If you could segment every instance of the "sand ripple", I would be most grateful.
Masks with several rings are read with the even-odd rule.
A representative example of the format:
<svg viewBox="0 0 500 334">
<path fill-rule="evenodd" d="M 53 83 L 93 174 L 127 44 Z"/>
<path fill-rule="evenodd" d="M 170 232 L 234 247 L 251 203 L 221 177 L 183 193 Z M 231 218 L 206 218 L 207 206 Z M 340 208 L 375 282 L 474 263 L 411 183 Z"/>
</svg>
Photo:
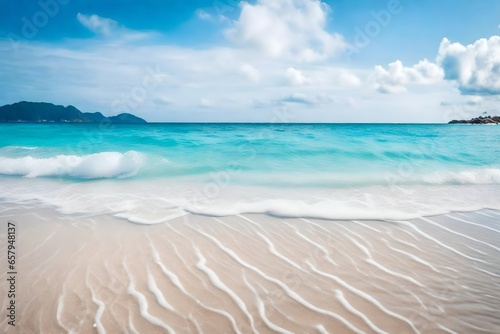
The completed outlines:
<svg viewBox="0 0 500 334">
<path fill-rule="evenodd" d="M 0 222 L 15 221 L 19 230 L 18 280 L 18 333 L 305 333 L 500 333 L 500 283 L 500 212 L 491 210 L 468 213 L 455 213 L 406 221 L 333 221 L 313 219 L 283 219 L 260 215 L 245 215 L 215 218 L 189 215 L 160 224 L 147 226 L 135 225 L 116 217 L 106 215 L 92 216 L 60 215 L 48 209 L 4 205 L 0 210 Z M 0 330 L 4 332 L 8 327 L 4 317 L 0 322 Z M 7 305 L 6 295 L 2 294 L 2 309 Z M 0 232 L 1 241 L 6 239 L 4 227 Z M 1 280 L 0 287 L 5 291 L 7 281 Z M 6 253 L 6 245 L 2 242 L 2 252 Z"/>
</svg>

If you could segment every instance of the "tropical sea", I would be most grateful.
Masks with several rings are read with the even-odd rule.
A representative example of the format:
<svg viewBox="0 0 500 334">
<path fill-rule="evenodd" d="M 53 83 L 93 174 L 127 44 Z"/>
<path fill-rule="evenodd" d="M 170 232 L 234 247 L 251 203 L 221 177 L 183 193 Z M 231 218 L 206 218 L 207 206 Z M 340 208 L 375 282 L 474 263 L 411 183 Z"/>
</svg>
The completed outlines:
<svg viewBox="0 0 500 334">
<path fill-rule="evenodd" d="M 3 225 L 14 221 L 18 228 L 20 302 L 18 320 L 23 332 L 133 332 L 162 333 L 169 332 L 396 333 L 492 333 L 499 332 L 500 278 L 500 126 L 424 124 L 29 124 L 0 124 L 0 218 Z M 7 319 L 0 319 L 0 329 L 7 329 Z M 9 301 L 2 295 L 2 309 Z M 8 238 L 4 227 L 0 238 Z M 0 287 L 8 287 L 4 279 Z"/>
<path fill-rule="evenodd" d="M 169 216 L 188 212 L 219 216 L 247 213 L 266 213 L 289 217 L 311 217 L 337 219 L 406 219 L 454 211 L 471 211 L 485 208 L 500 209 L 499 187 L 500 183 L 500 128 L 493 126 L 433 125 L 347 124 L 160 124 L 134 125 L 51 124 L 5 124 L 0 126 L 0 198 L 10 202 L 36 201 L 41 205 L 50 205 L 65 213 L 109 213 L 125 215 L 135 222 L 152 223 L 165 221 Z"/>
</svg>

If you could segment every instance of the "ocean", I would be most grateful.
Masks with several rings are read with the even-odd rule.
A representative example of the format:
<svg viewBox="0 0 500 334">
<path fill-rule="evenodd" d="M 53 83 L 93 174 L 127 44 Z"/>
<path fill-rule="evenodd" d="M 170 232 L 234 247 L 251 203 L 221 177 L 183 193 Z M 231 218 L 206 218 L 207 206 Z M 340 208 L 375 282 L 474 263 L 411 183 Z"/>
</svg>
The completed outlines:
<svg viewBox="0 0 500 334">
<path fill-rule="evenodd" d="M 42 205 L 52 206 L 65 213 L 101 212 L 117 214 L 137 223 L 157 223 L 187 213 L 223 216 L 245 213 L 262 213 L 287 217 L 308 217 L 338 219 L 407 219 L 454 211 L 472 211 L 484 208 L 500 209 L 500 147 L 500 128 L 495 126 L 369 124 L 157 124 L 133 125 L 62 124 L 2 124 L 0 130 L 0 199 L 10 202 L 36 202 Z"/>
<path fill-rule="evenodd" d="M 15 291 L 0 297 L 0 306 L 10 312 L 0 320 L 0 331 L 8 332 L 12 318 L 21 333 L 416 333 L 499 333 L 500 278 L 500 126 L 361 124 L 160 124 L 102 126 L 98 124 L 1 124 L 0 129 L 0 252 L 9 257 L 9 275 L 0 281 L 0 291 Z"/>
</svg>

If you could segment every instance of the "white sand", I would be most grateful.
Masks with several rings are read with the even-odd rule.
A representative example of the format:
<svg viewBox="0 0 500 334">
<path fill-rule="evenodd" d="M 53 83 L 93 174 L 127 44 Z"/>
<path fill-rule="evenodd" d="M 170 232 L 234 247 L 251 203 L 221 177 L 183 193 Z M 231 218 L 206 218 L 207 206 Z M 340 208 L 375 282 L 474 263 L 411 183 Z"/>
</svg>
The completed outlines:
<svg viewBox="0 0 500 334">
<path fill-rule="evenodd" d="M 0 207 L 0 236 L 2 253 L 1 308 L 5 310 L 8 302 L 5 277 L 7 221 L 17 224 L 17 327 L 8 326 L 4 311 L 0 320 L 0 331 L 10 333 L 92 333 L 96 332 L 161 333 L 175 332 L 182 333 L 280 332 L 307 333 L 384 333 L 500 333 L 500 212 L 488 210 L 466 214 L 456 213 L 405 222 L 359 221 L 331 221 L 311 219 L 283 219 L 260 215 L 235 216 L 220 218 L 190 215 L 163 224 L 144 226 L 106 215 L 92 216 L 61 215 L 49 209 L 13 206 Z"/>
</svg>

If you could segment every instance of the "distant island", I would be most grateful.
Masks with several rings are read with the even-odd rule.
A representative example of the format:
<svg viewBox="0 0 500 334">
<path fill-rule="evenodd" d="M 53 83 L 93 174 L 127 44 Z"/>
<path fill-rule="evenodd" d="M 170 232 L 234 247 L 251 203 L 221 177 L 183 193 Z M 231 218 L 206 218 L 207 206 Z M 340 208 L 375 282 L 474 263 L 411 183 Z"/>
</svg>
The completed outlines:
<svg viewBox="0 0 500 334">
<path fill-rule="evenodd" d="M 480 116 L 480 117 L 469 119 L 471 120 L 453 120 L 448 123 L 449 124 L 499 124 L 500 122 L 500 116 Z"/>
<path fill-rule="evenodd" d="M 75 107 L 70 105 L 66 107 L 50 103 L 38 102 L 29 102 L 24 101 L 13 104 L 0 106 L 0 123 L 17 123 L 21 122 L 38 123 L 98 123 L 102 122 L 121 123 L 147 123 L 145 120 L 134 115 L 126 113 L 123 113 L 116 116 L 107 117 L 99 112 L 89 113 L 82 112 Z"/>
</svg>

